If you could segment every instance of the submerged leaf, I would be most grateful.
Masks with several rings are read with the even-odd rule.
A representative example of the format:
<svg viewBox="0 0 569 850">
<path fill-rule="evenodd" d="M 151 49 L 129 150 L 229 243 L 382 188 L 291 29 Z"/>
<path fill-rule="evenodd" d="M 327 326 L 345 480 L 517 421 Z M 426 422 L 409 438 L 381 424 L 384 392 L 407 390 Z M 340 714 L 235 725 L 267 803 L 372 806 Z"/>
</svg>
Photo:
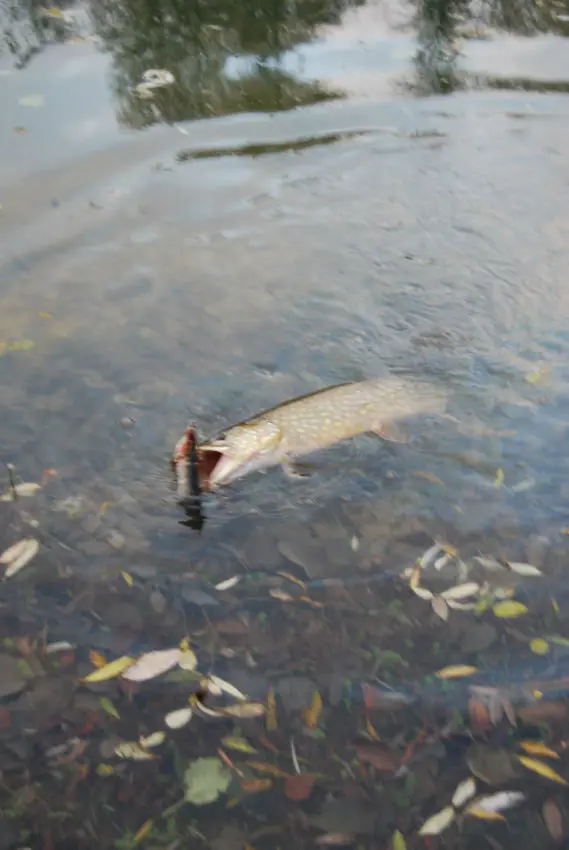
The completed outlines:
<svg viewBox="0 0 569 850">
<path fill-rule="evenodd" d="M 134 837 L 134 841 L 137 843 L 141 841 L 148 836 L 152 829 L 154 824 L 153 820 L 149 819 L 143 823 L 143 824 L 137 832 Z"/>
<path fill-rule="evenodd" d="M 439 596 L 434 596 L 431 601 L 431 605 L 434 613 L 444 621 L 448 620 L 449 613 L 449 609 L 447 604 L 443 598 Z"/>
<path fill-rule="evenodd" d="M 195 653 L 189 648 L 187 648 L 181 651 L 178 664 L 181 669 L 186 670 L 195 670 L 198 664 L 198 660 Z"/>
<path fill-rule="evenodd" d="M 445 600 L 460 600 L 476 594 L 480 588 L 478 583 L 474 582 L 470 582 L 458 585 L 457 585 L 443 592 L 441 595 Z"/>
<path fill-rule="evenodd" d="M 434 600 L 434 594 L 429 590 L 422 587 L 416 586 L 411 588 L 416 595 L 420 598 L 426 600 Z"/>
<path fill-rule="evenodd" d="M 478 668 L 471 665 L 452 665 L 439 670 L 435 674 L 438 678 L 447 679 L 457 678 L 470 676 L 478 672 Z"/>
<path fill-rule="evenodd" d="M 311 704 L 303 712 L 303 718 L 305 725 L 309 728 L 315 728 L 318 724 L 322 711 L 323 706 L 322 699 L 319 692 L 315 689 L 313 693 Z"/>
<path fill-rule="evenodd" d="M 266 709 L 262 703 L 256 702 L 243 702 L 233 705 L 225 706 L 219 709 L 219 714 L 224 715 L 241 718 L 251 718 L 265 715 Z"/>
<path fill-rule="evenodd" d="M 214 586 L 215 590 L 222 591 L 229 590 L 238 584 L 241 580 L 243 576 L 234 576 L 219 583 Z"/>
<path fill-rule="evenodd" d="M 180 659 L 181 653 L 179 648 L 153 651 L 144 654 L 137 659 L 129 668 L 122 677 L 130 681 L 140 682 L 150 680 L 168 671 L 178 664 Z"/>
<path fill-rule="evenodd" d="M 137 761 L 154 760 L 156 757 L 144 749 L 136 742 L 122 742 L 115 747 L 115 753 L 119 758 Z"/>
<path fill-rule="evenodd" d="M 36 494 L 41 488 L 41 484 L 34 482 L 22 482 L 17 484 L 0 498 L 1 501 L 14 501 L 14 492 L 17 497 L 30 497 Z"/>
<path fill-rule="evenodd" d="M 550 649 L 550 647 L 547 641 L 541 638 L 535 638 L 530 641 L 530 648 L 532 652 L 538 655 L 544 655 L 548 653 Z"/>
<path fill-rule="evenodd" d="M 268 778 L 258 778 L 254 779 L 246 779 L 241 782 L 241 788 L 247 793 L 257 793 L 268 790 L 273 786 L 273 781 Z"/>
<path fill-rule="evenodd" d="M 472 802 L 470 806 L 466 809 L 466 813 L 471 813 L 474 809 L 478 812 L 494 813 L 509 809 L 517 805 L 523 801 L 526 796 L 523 792 L 515 791 L 502 791 L 494 794 L 478 798 Z"/>
<path fill-rule="evenodd" d="M 563 785 L 569 784 L 567 781 L 556 772 L 547 764 L 536 759 L 523 756 L 518 756 L 520 762 L 528 769 L 544 777 Z"/>
<path fill-rule="evenodd" d="M 542 571 L 532 565 L 527 563 L 517 562 L 512 562 L 506 561 L 507 566 L 514 572 L 519 575 L 524 576 L 539 576 L 543 575 Z"/>
<path fill-rule="evenodd" d="M 307 773 L 302 773 L 293 775 L 287 777 L 284 784 L 284 792 L 286 797 L 291 800 L 299 802 L 307 799 L 311 796 L 317 776 Z"/>
<path fill-rule="evenodd" d="M 134 662 L 134 658 L 127 656 L 122 656 L 109 663 L 102 667 L 95 670 L 86 676 L 82 681 L 86 683 L 91 683 L 100 682 L 115 678 L 125 672 Z"/>
<path fill-rule="evenodd" d="M 474 817 L 481 820 L 488 821 L 504 821 L 506 820 L 504 816 L 498 812 L 488 811 L 478 808 L 472 807 L 467 808 L 463 814 Z"/>
<path fill-rule="evenodd" d="M 476 780 L 472 777 L 469 778 L 461 782 L 456 788 L 452 798 L 452 805 L 457 808 L 462 807 L 467 801 L 473 797 L 476 792 Z"/>
<path fill-rule="evenodd" d="M 275 691 L 273 687 L 271 687 L 268 692 L 267 703 L 266 730 L 269 732 L 275 731 L 278 727 L 276 702 Z"/>
<path fill-rule="evenodd" d="M 444 831 L 452 823 L 455 813 L 453 807 L 449 806 L 440 811 L 431 817 L 423 824 L 418 833 L 421 836 L 431 836 L 438 835 Z"/>
<path fill-rule="evenodd" d="M 524 604 L 515 600 L 505 600 L 495 604 L 492 609 L 496 617 L 503 619 L 508 619 L 515 618 L 527 613 L 528 609 Z"/>
<path fill-rule="evenodd" d="M 548 799 L 544 804 L 542 810 L 543 819 L 550 834 L 553 839 L 558 842 L 562 840 L 564 836 L 563 820 L 559 808 L 553 799 Z"/>
<path fill-rule="evenodd" d="M 407 846 L 404 837 L 400 831 L 396 830 L 393 835 L 391 845 L 393 850 L 407 850 Z"/>
<path fill-rule="evenodd" d="M 249 698 L 235 687 L 220 677 L 211 674 L 207 677 L 206 686 L 210 693 L 220 695 L 224 693 L 239 700 L 246 700 Z"/>
<path fill-rule="evenodd" d="M 205 805 L 215 802 L 221 794 L 225 792 L 229 786 L 232 776 L 231 770 L 217 757 L 206 757 L 197 759 L 189 766 L 184 775 L 185 795 L 185 800 L 195 805 Z"/>
<path fill-rule="evenodd" d="M 499 489 L 503 484 L 505 478 L 504 473 L 502 468 L 498 468 L 494 482 L 495 489 Z"/>
<path fill-rule="evenodd" d="M 276 765 L 268 763 L 256 761 L 247 761 L 246 763 L 248 767 L 263 773 L 276 777 L 280 777 L 287 778 L 290 774 L 284 771 Z"/>
<path fill-rule="evenodd" d="M 150 734 L 150 735 L 139 738 L 139 742 L 141 746 L 145 749 L 150 749 L 160 745 L 164 742 L 166 738 L 166 734 L 161 730 Z"/>
<path fill-rule="evenodd" d="M 186 725 L 190 720 L 193 714 L 192 709 L 188 707 L 186 707 L 167 713 L 164 719 L 167 726 L 172 729 L 179 729 Z"/>
<path fill-rule="evenodd" d="M 550 758 L 557 759 L 561 758 L 558 753 L 539 741 L 528 740 L 520 741 L 520 747 L 527 753 L 531 755 L 535 755 Z"/>
<path fill-rule="evenodd" d="M 233 735 L 227 735 L 222 738 L 221 742 L 226 748 L 246 753 L 256 753 L 257 751 L 246 739 L 241 736 Z"/>
<path fill-rule="evenodd" d="M 7 567 L 4 574 L 4 578 L 9 578 L 15 575 L 35 557 L 39 550 L 39 541 L 33 538 L 29 538 L 22 540 L 18 545 L 17 554 L 12 560 L 7 563 Z M 11 547 L 7 552 L 13 551 L 15 547 Z M 6 558 L 6 551 L 4 555 Z"/>
<path fill-rule="evenodd" d="M 117 710 L 111 701 L 106 697 L 101 697 L 100 702 L 101 708 L 110 715 L 114 717 L 115 719 L 120 720 L 120 716 Z"/>
</svg>

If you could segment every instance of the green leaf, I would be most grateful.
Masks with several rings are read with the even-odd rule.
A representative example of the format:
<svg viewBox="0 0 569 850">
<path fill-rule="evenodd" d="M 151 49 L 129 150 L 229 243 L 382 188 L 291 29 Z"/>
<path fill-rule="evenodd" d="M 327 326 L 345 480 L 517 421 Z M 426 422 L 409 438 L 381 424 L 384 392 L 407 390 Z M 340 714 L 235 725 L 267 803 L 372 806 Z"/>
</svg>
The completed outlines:
<svg viewBox="0 0 569 850">
<path fill-rule="evenodd" d="M 407 848 L 404 836 L 402 834 L 399 830 L 396 830 L 393 835 L 392 840 L 392 850 L 406 850 Z"/>
<path fill-rule="evenodd" d="M 492 609 L 496 617 L 503 619 L 508 619 L 515 618 L 527 613 L 528 609 L 523 603 L 513 600 L 505 600 L 494 605 Z"/>
<path fill-rule="evenodd" d="M 206 757 L 195 760 L 186 771 L 184 776 L 185 794 L 186 801 L 195 805 L 205 805 L 215 802 L 221 794 L 227 790 L 232 778 L 231 770 L 216 757 Z"/>
<path fill-rule="evenodd" d="M 120 716 L 117 710 L 111 701 L 107 697 L 103 697 L 99 701 L 102 709 L 110 715 L 120 721 Z"/>
</svg>

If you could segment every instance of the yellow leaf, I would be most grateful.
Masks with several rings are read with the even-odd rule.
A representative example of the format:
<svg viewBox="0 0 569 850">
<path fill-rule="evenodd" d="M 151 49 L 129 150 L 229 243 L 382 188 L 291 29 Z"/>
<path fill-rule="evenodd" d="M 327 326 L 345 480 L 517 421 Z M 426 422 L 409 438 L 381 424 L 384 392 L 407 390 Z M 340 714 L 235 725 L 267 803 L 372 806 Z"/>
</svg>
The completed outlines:
<svg viewBox="0 0 569 850">
<path fill-rule="evenodd" d="M 131 575 L 125 571 L 121 571 L 121 575 L 125 582 L 129 587 L 133 587 L 134 581 Z"/>
<path fill-rule="evenodd" d="M 407 844 L 406 846 L 405 838 L 399 830 L 396 830 L 393 835 L 392 840 L 392 850 L 406 850 Z"/>
<path fill-rule="evenodd" d="M 115 678 L 123 673 L 129 667 L 134 663 L 134 658 L 127 656 L 122 656 L 87 675 L 82 681 L 86 683 L 100 682 Z"/>
<path fill-rule="evenodd" d="M 529 610 L 524 604 L 514 600 L 507 600 L 499 602 L 493 606 L 493 611 L 496 617 L 503 619 L 508 619 L 515 618 L 524 614 Z"/>
<path fill-rule="evenodd" d="M 153 821 L 150 819 L 143 824 L 137 832 L 134 838 L 135 842 L 139 842 L 143 840 L 149 834 L 153 827 Z"/>
<path fill-rule="evenodd" d="M 108 764 L 104 763 L 100 763 L 97 767 L 96 771 L 99 776 L 108 776 L 113 775 L 115 771 L 113 765 Z"/>
<path fill-rule="evenodd" d="M 322 699 L 318 691 L 314 689 L 311 705 L 303 711 L 303 717 L 305 725 L 309 728 L 315 728 L 318 724 L 322 711 L 323 706 Z"/>
<path fill-rule="evenodd" d="M 470 676 L 479 671 L 477 667 L 470 665 L 452 665 L 437 671 L 435 675 L 439 678 L 444 679 L 449 679 Z"/>
<path fill-rule="evenodd" d="M 560 784 L 565 785 L 569 784 L 569 783 L 548 765 L 536 759 L 530 758 L 523 756 L 518 756 L 520 762 L 528 769 L 542 776 Z"/>
<path fill-rule="evenodd" d="M 541 742 L 537 741 L 525 740 L 520 743 L 520 745 L 523 750 L 531 755 L 535 755 L 557 759 L 559 758 L 559 754 Z"/>
<path fill-rule="evenodd" d="M 42 319 L 49 319 L 53 318 L 53 314 L 46 312 L 39 312 L 38 311 L 37 316 Z"/>
<path fill-rule="evenodd" d="M 271 687 L 268 692 L 267 703 L 266 730 L 269 732 L 275 731 L 278 727 L 276 701 L 274 688 Z"/>
<path fill-rule="evenodd" d="M 110 715 L 120 721 L 120 716 L 117 710 L 111 701 L 108 698 L 104 697 L 100 699 L 100 704 L 103 709 Z"/>
<path fill-rule="evenodd" d="M 366 730 L 372 739 L 376 741 L 380 741 L 380 738 L 368 717 L 366 719 Z"/>
<path fill-rule="evenodd" d="M 221 742 L 226 748 L 246 753 L 256 753 L 257 751 L 244 737 L 228 735 L 222 738 Z"/>
<path fill-rule="evenodd" d="M 182 650 L 180 654 L 179 667 L 185 670 L 189 670 L 191 671 L 196 669 L 198 662 L 198 660 L 193 650 L 189 649 Z"/>
<path fill-rule="evenodd" d="M 297 584 L 304 589 L 306 587 L 306 583 L 292 574 L 284 571 L 279 571 L 277 574 L 282 577 L 283 577 L 293 583 Z"/>
<path fill-rule="evenodd" d="M 541 638 L 531 639 L 530 648 L 532 652 L 538 655 L 544 655 L 548 653 L 550 649 L 550 647 L 547 641 Z"/>
<path fill-rule="evenodd" d="M 470 808 L 466 810 L 465 814 L 469 815 L 481 820 L 490 821 L 504 821 L 507 819 L 501 813 L 492 811 L 486 811 L 482 809 Z"/>
<path fill-rule="evenodd" d="M 525 380 L 530 383 L 536 385 L 538 384 L 548 377 L 551 371 L 551 366 L 547 365 L 525 376 Z"/>
<path fill-rule="evenodd" d="M 90 660 L 93 665 L 98 668 L 102 668 L 107 664 L 107 660 L 105 656 L 101 653 L 91 648 L 89 655 Z"/>
<path fill-rule="evenodd" d="M 503 485 L 505 476 L 502 468 L 499 468 L 496 474 L 495 480 L 494 481 L 494 485 L 496 489 L 498 489 Z"/>
<path fill-rule="evenodd" d="M 268 763 L 253 761 L 247 761 L 246 764 L 251 768 L 260 772 L 265 773 L 277 777 L 287 777 L 290 775 L 284 771 L 276 765 L 272 765 Z"/>
</svg>

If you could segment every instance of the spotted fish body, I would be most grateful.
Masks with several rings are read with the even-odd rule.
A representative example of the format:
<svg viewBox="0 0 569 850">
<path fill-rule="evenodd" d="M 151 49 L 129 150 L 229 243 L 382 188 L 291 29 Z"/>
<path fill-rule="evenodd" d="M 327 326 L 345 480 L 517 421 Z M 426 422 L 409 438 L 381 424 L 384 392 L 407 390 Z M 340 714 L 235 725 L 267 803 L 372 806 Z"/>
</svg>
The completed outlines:
<svg viewBox="0 0 569 850">
<path fill-rule="evenodd" d="M 446 399 L 442 391 L 397 377 L 388 377 L 338 385 L 288 401 L 230 428 L 216 439 L 199 446 L 200 462 L 208 466 L 205 488 L 212 489 L 227 484 L 252 472 L 281 464 L 287 470 L 295 459 L 364 433 L 374 433 L 385 439 L 396 439 L 398 423 L 421 413 L 444 413 Z"/>
</svg>

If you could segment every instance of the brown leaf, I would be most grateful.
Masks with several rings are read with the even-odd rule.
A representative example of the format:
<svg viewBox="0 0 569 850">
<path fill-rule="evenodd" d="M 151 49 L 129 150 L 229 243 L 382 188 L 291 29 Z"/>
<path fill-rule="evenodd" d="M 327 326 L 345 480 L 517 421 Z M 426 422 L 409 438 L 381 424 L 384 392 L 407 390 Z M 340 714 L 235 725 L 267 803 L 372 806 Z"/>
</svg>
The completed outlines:
<svg viewBox="0 0 569 850">
<path fill-rule="evenodd" d="M 365 708 L 369 711 L 381 709 L 389 711 L 394 711 L 403 709 L 411 704 L 414 701 L 406 695 L 395 691 L 389 691 L 381 690 L 369 684 L 363 683 L 362 688 Z"/>
<path fill-rule="evenodd" d="M 236 619 L 228 619 L 215 622 L 215 628 L 219 634 L 233 636 L 241 636 L 247 634 L 249 630 L 247 624 L 240 620 Z"/>
<path fill-rule="evenodd" d="M 327 833 L 316 838 L 315 843 L 321 846 L 342 846 L 355 843 L 355 836 L 349 834 L 335 833 Z"/>
<path fill-rule="evenodd" d="M 263 779 L 259 778 L 260 779 L 254 779 L 243 781 L 241 784 L 241 788 L 247 793 L 256 793 L 270 789 L 273 784 L 272 780 L 268 778 Z"/>
<path fill-rule="evenodd" d="M 550 798 L 544 804 L 542 810 L 543 819 L 550 834 L 553 839 L 558 842 L 562 840 L 564 836 L 563 819 L 560 811 L 554 800 Z"/>
<path fill-rule="evenodd" d="M 484 704 L 472 698 L 470 698 L 468 702 L 468 709 L 471 726 L 474 732 L 485 732 L 492 728 L 493 725 L 488 710 Z"/>
<path fill-rule="evenodd" d="M 256 761 L 247 761 L 246 764 L 251 768 L 258 771 L 272 776 L 288 778 L 290 775 L 277 766 L 267 763 Z"/>
<path fill-rule="evenodd" d="M 316 778 L 314 774 L 303 773 L 292 775 L 287 778 L 284 785 L 284 793 L 287 798 L 294 801 L 302 801 L 308 799 L 312 792 Z"/>
<path fill-rule="evenodd" d="M 359 761 L 371 764 L 376 770 L 386 773 L 395 773 L 400 766 L 402 757 L 400 753 L 392 750 L 385 745 L 379 744 L 360 745 L 356 747 L 356 755 Z"/>
</svg>

